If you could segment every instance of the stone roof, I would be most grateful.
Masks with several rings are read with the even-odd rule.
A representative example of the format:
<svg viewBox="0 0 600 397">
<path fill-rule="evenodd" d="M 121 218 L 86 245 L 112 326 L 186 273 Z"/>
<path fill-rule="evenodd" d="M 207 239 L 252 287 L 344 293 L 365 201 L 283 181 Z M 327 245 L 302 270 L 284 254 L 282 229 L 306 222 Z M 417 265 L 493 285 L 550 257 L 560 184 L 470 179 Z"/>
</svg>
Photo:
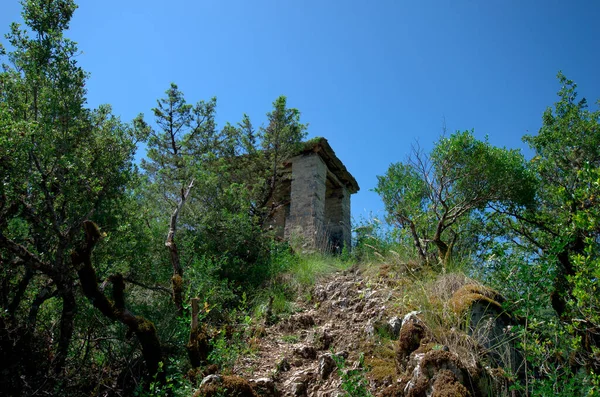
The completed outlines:
<svg viewBox="0 0 600 397">
<path fill-rule="evenodd" d="M 340 182 L 344 184 L 351 194 L 358 192 L 360 188 L 356 180 L 349 172 L 339 158 L 338 158 L 326 139 L 322 137 L 317 137 L 303 143 L 303 147 L 299 154 L 317 153 L 325 163 L 330 171 L 337 177 Z"/>
</svg>

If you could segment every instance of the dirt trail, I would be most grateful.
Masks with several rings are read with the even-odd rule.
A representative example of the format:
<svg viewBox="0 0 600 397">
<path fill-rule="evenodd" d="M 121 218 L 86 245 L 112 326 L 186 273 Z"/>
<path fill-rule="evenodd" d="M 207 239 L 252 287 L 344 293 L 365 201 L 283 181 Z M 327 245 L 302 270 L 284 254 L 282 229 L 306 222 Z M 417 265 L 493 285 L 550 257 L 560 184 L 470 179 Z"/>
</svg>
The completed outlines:
<svg viewBox="0 0 600 397">
<path fill-rule="evenodd" d="M 312 291 L 312 298 L 310 302 L 296 301 L 297 312 L 288 318 L 266 328 L 265 334 L 258 342 L 256 356 L 240 358 L 234 372 L 250 380 L 261 395 L 302 396 L 314 396 L 321 397 L 342 395 L 341 382 L 334 359 L 333 354 L 345 358 L 345 368 L 357 367 L 359 355 L 364 348 L 376 338 L 375 333 L 382 328 L 387 328 L 389 332 L 399 331 L 400 323 L 390 306 L 393 291 L 385 286 L 368 280 L 356 268 L 330 275 L 316 284 Z M 393 368 L 394 364 L 392 359 L 388 364 Z"/>
</svg>

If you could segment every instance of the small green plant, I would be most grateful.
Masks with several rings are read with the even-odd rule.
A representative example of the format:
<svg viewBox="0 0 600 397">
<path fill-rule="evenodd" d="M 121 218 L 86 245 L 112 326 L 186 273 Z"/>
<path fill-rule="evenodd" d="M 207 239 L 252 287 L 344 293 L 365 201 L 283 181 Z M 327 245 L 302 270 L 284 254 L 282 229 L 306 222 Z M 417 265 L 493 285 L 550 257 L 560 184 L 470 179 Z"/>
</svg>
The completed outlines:
<svg viewBox="0 0 600 397">
<path fill-rule="evenodd" d="M 341 379 L 342 380 L 341 387 L 345 392 L 345 397 L 371 397 L 373 396 L 369 390 L 368 385 L 368 381 L 366 377 L 366 371 L 364 367 L 364 354 L 360 352 L 357 368 L 351 369 L 346 369 L 345 357 L 332 354 L 337 367 L 337 372 Z"/>
<path fill-rule="evenodd" d="M 171 360 L 170 364 L 165 367 L 163 362 L 159 362 L 159 367 L 157 373 L 153 376 L 152 380 L 146 389 L 141 389 L 141 387 L 133 393 L 137 397 L 178 397 L 189 396 L 192 390 L 192 386 L 189 381 L 184 378 L 181 372 L 176 369 L 177 363 L 173 360 Z"/>
<path fill-rule="evenodd" d="M 208 356 L 208 361 L 211 363 L 223 368 L 228 368 L 233 366 L 240 353 L 240 347 L 236 340 L 228 341 L 226 337 L 223 333 L 221 333 L 210 342 L 211 346 L 211 351 Z"/>
<path fill-rule="evenodd" d="M 292 343 L 296 343 L 299 341 L 299 337 L 296 335 L 285 335 L 281 337 L 284 342 L 292 344 Z"/>
</svg>

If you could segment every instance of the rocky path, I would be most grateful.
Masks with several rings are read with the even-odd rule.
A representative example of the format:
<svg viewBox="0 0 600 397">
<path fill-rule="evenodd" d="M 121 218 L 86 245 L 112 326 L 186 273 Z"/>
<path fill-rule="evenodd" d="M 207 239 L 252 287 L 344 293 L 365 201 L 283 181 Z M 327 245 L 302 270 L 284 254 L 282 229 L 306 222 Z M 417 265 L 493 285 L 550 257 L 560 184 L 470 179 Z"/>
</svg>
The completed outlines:
<svg viewBox="0 0 600 397">
<path fill-rule="evenodd" d="M 511 373 L 519 375 L 523 357 L 515 347 L 509 315 L 503 311 L 498 293 L 459 274 L 441 275 L 427 285 L 430 301 L 442 305 L 436 316 L 453 309 L 455 317 L 466 310 L 471 314 L 456 318 L 471 319 L 434 332 L 426 325 L 422 312 L 401 313 L 409 307 L 403 299 L 410 277 L 400 282 L 382 266 L 368 270 L 370 277 L 356 269 L 335 273 L 318 282 L 311 292 L 310 300 L 297 300 L 294 314 L 266 327 L 259 338 L 254 338 L 252 355 L 239 358 L 233 369 L 234 378 L 244 382 L 250 393 L 239 396 L 308 397 L 366 396 L 368 391 L 379 397 L 442 397 L 517 396 L 510 388 L 514 380 L 503 368 L 514 368 Z M 356 386 L 352 394 L 346 389 L 350 385 Z M 225 377 L 212 380 L 226 384 Z M 209 375 L 203 382 L 211 380 Z"/>
<path fill-rule="evenodd" d="M 333 274 L 320 282 L 313 288 L 310 302 L 300 301 L 296 302 L 297 312 L 288 318 L 266 328 L 264 337 L 259 340 L 256 355 L 242 358 L 236 366 L 235 372 L 250 380 L 254 387 L 261 395 L 274 396 L 316 396 L 321 397 L 342 395 L 340 378 L 333 355 L 344 359 L 346 369 L 358 366 L 360 353 L 374 341 L 376 333 L 383 327 L 390 333 L 397 333 L 400 328 L 400 322 L 390 306 L 394 292 L 386 286 L 367 280 L 356 268 Z M 393 360 L 388 364 L 393 368 Z"/>
</svg>

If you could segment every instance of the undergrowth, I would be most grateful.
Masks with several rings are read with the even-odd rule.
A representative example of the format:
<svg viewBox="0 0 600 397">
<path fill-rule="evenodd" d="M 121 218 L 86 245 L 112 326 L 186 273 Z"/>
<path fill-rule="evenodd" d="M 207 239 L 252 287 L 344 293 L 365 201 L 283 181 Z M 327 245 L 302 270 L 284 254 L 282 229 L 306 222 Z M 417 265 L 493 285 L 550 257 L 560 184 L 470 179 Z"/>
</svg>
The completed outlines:
<svg viewBox="0 0 600 397">
<path fill-rule="evenodd" d="M 259 318 L 267 316 L 274 316 L 273 321 L 278 317 L 285 317 L 295 311 L 294 303 L 297 299 L 310 300 L 310 290 L 320 278 L 337 271 L 349 268 L 353 262 L 349 259 L 345 260 L 338 256 L 315 253 L 304 255 L 289 254 L 280 256 L 285 263 L 285 267 L 280 267 L 283 271 L 267 281 L 261 289 L 255 293 L 253 300 L 254 310 L 253 308 L 254 317 Z"/>
</svg>

